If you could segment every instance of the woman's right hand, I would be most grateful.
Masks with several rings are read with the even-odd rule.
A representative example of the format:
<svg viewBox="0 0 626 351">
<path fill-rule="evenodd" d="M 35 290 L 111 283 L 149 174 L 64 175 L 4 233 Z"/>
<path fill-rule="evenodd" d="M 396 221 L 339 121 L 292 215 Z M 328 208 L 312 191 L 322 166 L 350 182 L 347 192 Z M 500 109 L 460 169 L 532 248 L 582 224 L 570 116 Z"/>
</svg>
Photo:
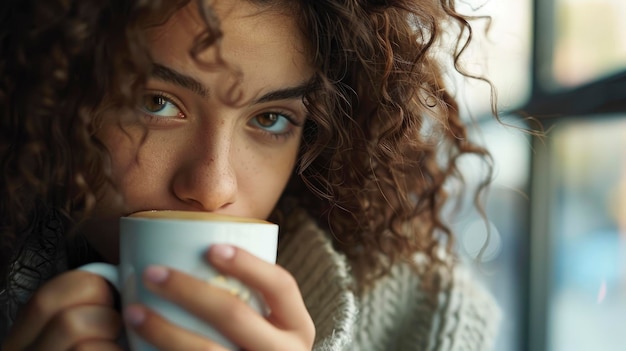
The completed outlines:
<svg viewBox="0 0 626 351">
<path fill-rule="evenodd" d="M 106 281 L 100 277 L 91 273 L 80 271 L 70 271 L 51 280 L 41 287 L 31 298 L 21 311 L 2 346 L 2 350 L 7 351 L 40 350 L 52 351 L 61 350 L 121 350 L 116 341 L 122 326 L 120 314 L 114 309 L 114 299 L 111 289 Z"/>
</svg>

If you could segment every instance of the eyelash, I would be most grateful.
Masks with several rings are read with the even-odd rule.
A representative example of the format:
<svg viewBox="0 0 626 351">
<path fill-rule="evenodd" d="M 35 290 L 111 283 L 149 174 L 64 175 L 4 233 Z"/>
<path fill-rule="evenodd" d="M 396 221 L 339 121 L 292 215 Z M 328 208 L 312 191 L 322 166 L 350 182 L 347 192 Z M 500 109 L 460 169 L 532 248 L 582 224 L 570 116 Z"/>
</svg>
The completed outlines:
<svg viewBox="0 0 626 351">
<path fill-rule="evenodd" d="M 255 115 L 250 118 L 247 124 L 256 129 L 265 136 L 280 140 L 285 140 L 292 136 L 298 128 L 302 126 L 302 123 L 299 123 L 297 118 L 290 113 L 281 109 L 274 110 L 270 110 L 255 114 Z M 187 118 L 185 113 L 176 98 L 170 96 L 163 92 L 147 92 L 144 96 L 139 109 L 146 119 L 151 123 L 166 123 L 172 119 L 183 119 Z M 162 99 L 164 104 L 170 104 L 178 110 L 177 116 L 159 116 L 152 113 L 146 109 L 144 103 L 148 101 L 144 99 Z M 262 126 L 258 122 L 257 118 L 267 115 L 276 115 L 280 118 L 284 118 L 289 125 L 286 127 L 284 132 L 273 132 L 268 130 Z"/>
<path fill-rule="evenodd" d="M 143 99 L 139 108 L 139 109 L 150 122 L 157 122 L 155 123 L 164 122 L 168 119 L 186 119 L 186 114 L 180 106 L 176 99 L 163 92 L 151 92 L 144 94 Z M 145 108 L 146 99 L 161 99 L 167 104 L 174 106 L 179 112 L 175 116 L 158 116 L 152 113 Z"/>
<path fill-rule="evenodd" d="M 249 121 L 248 124 L 257 129 L 262 133 L 270 137 L 277 139 L 287 139 L 293 135 L 298 127 L 301 127 L 301 123 L 298 123 L 296 118 L 290 113 L 285 111 L 279 110 L 271 110 L 255 114 Z M 276 115 L 280 118 L 284 118 L 289 125 L 284 128 L 287 129 L 283 132 L 273 132 L 253 122 L 259 121 L 256 119 L 265 115 Z"/>
</svg>

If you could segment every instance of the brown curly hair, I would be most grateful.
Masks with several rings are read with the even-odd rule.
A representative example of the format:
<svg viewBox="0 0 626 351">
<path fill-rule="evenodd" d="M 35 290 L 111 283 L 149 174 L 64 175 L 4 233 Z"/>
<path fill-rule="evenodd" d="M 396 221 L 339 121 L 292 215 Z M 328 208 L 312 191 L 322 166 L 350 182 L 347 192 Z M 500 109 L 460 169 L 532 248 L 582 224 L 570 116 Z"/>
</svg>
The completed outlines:
<svg viewBox="0 0 626 351">
<path fill-rule="evenodd" d="M 309 112 L 297 168 L 284 196 L 295 197 L 331 231 L 336 247 L 347 255 L 361 278 L 371 283 L 397 261 L 410 261 L 416 252 L 423 252 L 434 261 L 441 260 L 436 252 L 443 240 L 451 252 L 452 237 L 440 214 L 448 196 L 444 187 L 450 179 L 460 179 L 456 160 L 469 153 L 488 158 L 487 151 L 469 141 L 456 104 L 443 85 L 441 72 L 432 52 L 444 33 L 443 24 L 453 22 L 460 28 L 456 49 L 451 54 L 456 63 L 469 39 L 460 32 L 471 31 L 468 18 L 456 13 L 454 0 L 324 0 L 291 2 L 284 0 L 280 3 L 296 15 L 305 37 L 310 40 L 308 53 L 315 71 L 314 88 L 303 97 Z M 126 0 L 10 0 L 0 7 L 0 163 L 2 178 L 0 189 L 0 273 L 4 277 L 12 259 L 38 219 L 53 210 L 63 215 L 67 228 L 88 216 L 109 178 L 106 151 L 94 136 L 99 124 L 96 111 L 110 100 L 128 108 L 135 107 L 152 65 L 144 35 L 146 27 L 160 24 L 190 0 L 172 1 Z M 189 54 L 194 55 L 219 42 L 219 24 L 205 1 L 197 1 L 208 27 Z"/>
<path fill-rule="evenodd" d="M 453 1 L 422 0 L 386 1 L 323 0 L 301 3 L 301 16 L 306 37 L 311 38 L 318 83 L 322 88 L 306 96 L 312 124 L 304 139 L 305 147 L 298 170 L 300 179 L 317 197 L 309 197 L 312 207 L 324 214 L 337 247 L 349 257 L 358 275 L 370 281 L 383 274 L 398 260 L 412 262 L 416 252 L 426 253 L 433 262 L 442 262 L 437 252 L 445 242 L 450 253 L 453 241 L 450 230 L 440 217 L 447 195 L 444 185 L 452 178 L 462 179 L 457 167 L 457 159 L 466 154 L 476 154 L 489 161 L 488 152 L 470 141 L 454 100 L 444 88 L 441 71 L 432 53 L 442 37 L 444 26 L 452 21 L 470 33 L 465 41 L 459 31 L 456 50 L 450 54 L 456 64 L 471 37 L 470 19 L 457 13 Z"/>
</svg>

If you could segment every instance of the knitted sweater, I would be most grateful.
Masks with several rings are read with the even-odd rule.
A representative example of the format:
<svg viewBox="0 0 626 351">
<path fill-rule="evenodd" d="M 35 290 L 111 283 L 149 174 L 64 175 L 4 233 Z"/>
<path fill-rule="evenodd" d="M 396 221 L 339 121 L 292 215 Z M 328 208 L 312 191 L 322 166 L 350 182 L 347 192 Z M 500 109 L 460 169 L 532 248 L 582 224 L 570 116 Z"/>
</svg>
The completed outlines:
<svg viewBox="0 0 626 351">
<path fill-rule="evenodd" d="M 434 299 L 421 288 L 419 276 L 407 265 L 398 265 L 393 268 L 390 275 L 382 279 L 363 295 L 354 294 L 355 282 L 345 257 L 333 249 L 330 239 L 303 210 L 295 210 L 290 213 L 288 223 L 281 228 L 282 233 L 278 255 L 278 263 L 292 273 L 298 283 L 306 305 L 316 327 L 315 351 L 363 350 L 370 351 L 406 350 L 423 351 L 491 351 L 500 316 L 499 310 L 490 295 L 472 280 L 468 272 L 459 267 L 453 270 L 451 275 L 441 276 L 444 288 L 435 294 L 438 298 Z M 32 247 L 22 252 L 7 287 L 0 292 L 0 340 L 4 336 L 19 306 L 25 302 L 39 284 L 65 269 L 59 262 L 64 260 L 64 245 L 51 245 L 56 240 L 62 238 L 62 228 L 48 223 L 43 233 L 46 240 L 38 240 L 47 247 Z M 47 272 L 32 276 L 32 266 L 42 267 L 44 258 L 47 263 Z"/>
<path fill-rule="evenodd" d="M 483 351 L 492 350 L 500 318 L 500 311 L 491 296 L 471 278 L 469 272 L 460 267 L 453 268 L 450 276 L 440 276 L 444 288 L 436 294 L 436 301 L 421 288 L 419 276 L 409 265 L 398 265 L 393 268 L 390 275 L 382 279 L 362 296 L 355 294 L 351 288 L 354 283 L 346 257 L 334 250 L 326 233 L 317 227 L 303 210 L 295 210 L 291 214 L 279 247 L 278 263 L 291 272 L 297 281 L 309 312 L 316 326 L 316 339 L 314 351 L 349 350 L 386 351 L 390 350 L 437 351 Z"/>
</svg>

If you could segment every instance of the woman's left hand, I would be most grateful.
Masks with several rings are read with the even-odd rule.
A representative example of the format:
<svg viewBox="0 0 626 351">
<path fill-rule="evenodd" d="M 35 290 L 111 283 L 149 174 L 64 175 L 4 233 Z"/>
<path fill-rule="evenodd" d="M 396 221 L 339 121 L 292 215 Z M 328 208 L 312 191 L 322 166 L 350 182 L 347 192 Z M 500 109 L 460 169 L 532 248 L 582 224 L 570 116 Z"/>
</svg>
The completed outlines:
<svg viewBox="0 0 626 351">
<path fill-rule="evenodd" d="M 220 333 L 243 349 L 253 351 L 276 350 L 311 350 L 315 335 L 315 327 L 304 303 L 295 279 L 282 267 L 264 261 L 243 250 L 226 245 L 213 245 L 206 255 L 211 265 L 223 274 L 237 279 L 247 286 L 261 294 L 271 313 L 266 317 L 261 316 L 238 297 L 223 289 L 197 279 L 178 271 L 161 267 L 150 267 L 144 274 L 144 282 L 150 290 L 184 308 L 216 328 Z M 149 309 L 140 305 L 128 306 L 124 313 L 127 323 L 139 335 L 160 350 L 225 350 L 219 344 L 176 326 Z"/>
</svg>

